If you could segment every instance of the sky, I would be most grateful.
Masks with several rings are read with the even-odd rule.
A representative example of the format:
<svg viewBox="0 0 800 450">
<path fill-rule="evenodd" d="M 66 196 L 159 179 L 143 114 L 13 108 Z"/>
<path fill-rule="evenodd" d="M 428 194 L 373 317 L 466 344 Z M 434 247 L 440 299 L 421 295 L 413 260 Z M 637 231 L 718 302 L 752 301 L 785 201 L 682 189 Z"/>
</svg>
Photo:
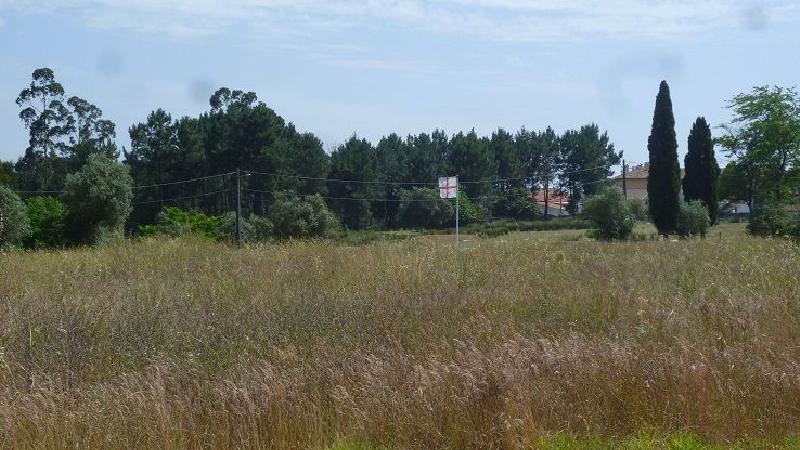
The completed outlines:
<svg viewBox="0 0 800 450">
<path fill-rule="evenodd" d="M 736 94 L 764 84 L 798 85 L 800 36 L 800 1 L 783 0 L 315 0 L 0 0 L 0 160 L 17 160 L 28 143 L 15 100 L 37 67 L 51 67 L 69 95 L 81 96 L 101 108 L 117 125 L 119 145 L 129 146 L 128 128 L 159 107 L 176 116 L 195 116 L 208 109 L 208 98 L 219 86 L 252 91 L 289 122 L 320 137 L 329 151 L 355 133 L 374 142 L 393 131 L 402 135 L 442 129 L 450 133 L 473 129 L 484 136 L 501 127 L 513 132 L 523 126 L 536 131 L 550 125 L 558 132 L 596 122 L 631 164 L 645 161 L 654 104 L 660 81 L 666 79 L 671 87 L 680 157 L 685 154 L 688 132 L 697 116 L 705 116 L 713 126 L 731 119 L 725 103 Z"/>
</svg>

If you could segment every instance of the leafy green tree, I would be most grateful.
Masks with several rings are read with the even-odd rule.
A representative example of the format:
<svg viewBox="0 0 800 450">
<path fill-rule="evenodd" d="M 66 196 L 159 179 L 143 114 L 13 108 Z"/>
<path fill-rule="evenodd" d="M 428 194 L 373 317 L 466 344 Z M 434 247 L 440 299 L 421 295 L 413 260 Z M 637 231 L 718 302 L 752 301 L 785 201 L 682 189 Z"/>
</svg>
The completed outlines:
<svg viewBox="0 0 800 450">
<path fill-rule="evenodd" d="M 602 187 L 602 183 L 612 174 L 611 167 L 620 163 L 623 152 L 617 152 L 607 133 L 600 133 L 599 127 L 595 124 L 583 125 L 579 130 L 569 130 L 562 135 L 558 141 L 560 154 L 561 168 L 564 172 L 560 179 L 562 187 L 570 193 L 570 202 L 567 206 L 567 210 L 573 214 L 577 213 L 580 202 L 584 197 L 594 195 Z"/>
<path fill-rule="evenodd" d="M 514 188 L 501 193 L 499 195 L 493 206 L 493 216 L 498 217 L 512 218 L 516 220 L 531 221 L 540 219 L 542 215 L 541 209 L 534 199 L 532 198 L 530 190 L 526 188 Z"/>
<path fill-rule="evenodd" d="M 30 223 L 26 213 L 25 205 L 15 192 L 6 186 L 0 184 L 0 250 L 18 245 L 30 234 Z"/>
<path fill-rule="evenodd" d="M 656 101 L 653 123 L 648 143 L 649 158 L 648 195 L 649 212 L 655 226 L 661 234 L 670 234 L 676 230 L 680 205 L 679 195 L 681 187 L 681 175 L 677 152 L 678 146 L 675 131 L 675 124 L 669 87 L 666 81 L 662 81 Z"/>
<path fill-rule="evenodd" d="M 66 225 L 67 236 L 74 242 L 91 244 L 101 242 L 106 238 L 121 234 L 131 210 L 132 192 L 133 183 L 127 167 L 105 156 L 96 154 L 91 156 L 81 170 L 73 174 L 68 175 L 65 183 Z"/>
<path fill-rule="evenodd" d="M 450 201 L 441 198 L 437 189 L 423 188 L 413 188 L 400 190 L 399 196 L 401 201 L 399 211 L 399 221 L 401 226 L 408 228 L 426 228 L 433 229 L 446 227 L 453 223 L 455 215 L 454 209 L 454 204 Z"/>
<path fill-rule="evenodd" d="M 728 105 L 734 114 L 731 123 L 721 126 L 725 134 L 717 140 L 728 152 L 728 156 L 735 158 L 737 166 L 748 178 L 741 182 L 748 184 L 751 197 L 747 199 L 752 210 L 754 206 L 754 198 L 763 204 L 773 202 L 787 202 L 795 196 L 800 180 L 791 176 L 791 171 L 800 165 L 800 94 L 793 88 L 785 88 L 778 86 L 758 86 L 748 93 L 742 93 L 733 98 Z"/>
<path fill-rule="evenodd" d="M 29 145 L 16 167 L 25 190 L 61 190 L 66 174 L 78 170 L 92 154 L 102 154 L 115 159 L 119 156 L 115 141 L 115 124 L 102 118 L 102 110 L 84 99 L 73 96 L 66 100 L 64 87 L 56 81 L 53 71 L 46 67 L 33 72 L 30 86 L 21 91 L 15 103 L 22 109 L 19 115 L 29 132 Z"/>
<path fill-rule="evenodd" d="M 707 209 L 709 218 L 712 224 L 716 223 L 719 207 L 718 182 L 721 171 L 715 157 L 713 141 L 710 128 L 705 118 L 700 117 L 695 122 L 688 139 L 688 150 L 685 160 L 685 174 L 682 182 L 685 201 L 700 200 Z"/>
<path fill-rule="evenodd" d="M 426 133 L 421 133 L 417 135 L 408 136 L 405 147 L 406 153 L 404 160 L 407 166 L 408 177 L 407 182 L 418 183 L 436 183 L 439 176 L 449 176 L 451 171 L 447 164 L 447 151 L 446 149 L 449 144 L 449 139 L 442 132 L 437 132 L 432 136 Z"/>
<path fill-rule="evenodd" d="M 729 199 L 746 200 L 750 201 L 753 197 L 753 193 L 751 189 L 752 185 L 748 182 L 751 178 L 747 171 L 749 168 L 733 161 L 727 164 L 722 170 L 718 182 L 718 194 L 721 199 Z"/>
<path fill-rule="evenodd" d="M 472 198 L 479 198 L 490 193 L 492 186 L 492 181 L 496 178 L 497 170 L 489 139 L 478 137 L 477 133 L 473 130 L 467 134 L 459 133 L 454 136 L 450 142 L 449 158 L 455 174 L 459 176 L 459 183 L 464 182 L 463 187 L 468 196 Z"/>
<path fill-rule="evenodd" d="M 409 171 L 406 159 L 407 155 L 406 144 L 397 134 L 393 133 L 388 136 L 382 138 L 375 148 L 377 176 L 376 181 L 383 182 L 381 197 L 384 201 L 377 201 L 372 203 L 372 210 L 374 217 L 388 227 L 396 225 L 397 214 L 399 209 L 399 192 L 403 186 L 398 183 L 409 182 Z"/>
<path fill-rule="evenodd" d="M 521 187 L 525 172 L 522 159 L 518 152 L 519 148 L 516 144 L 514 136 L 501 128 L 492 134 L 490 141 L 491 146 L 497 168 L 497 176 L 499 180 L 496 187 L 502 192 L 512 189 Z"/>
<path fill-rule="evenodd" d="M 69 155 L 74 169 L 78 169 L 87 161 L 89 156 L 93 154 L 101 154 L 115 160 L 120 156 L 114 139 L 116 135 L 116 126 L 112 121 L 103 119 L 103 113 L 100 108 L 79 97 L 73 96 L 67 100 L 67 104 L 71 109 L 71 114 L 68 120 L 70 124 L 70 129 L 74 134 L 68 138 L 71 148 Z"/>
<path fill-rule="evenodd" d="M 64 230 L 64 223 L 66 210 L 63 202 L 56 198 L 52 197 L 43 197 L 39 196 L 26 199 L 26 213 L 30 221 L 31 230 L 31 234 L 26 238 L 24 243 L 27 248 L 32 248 L 36 249 L 61 247 L 65 245 Z"/>
<path fill-rule="evenodd" d="M 367 227 L 373 224 L 374 220 L 371 207 L 374 199 L 380 199 L 383 192 L 383 186 L 375 183 L 378 173 L 377 161 L 375 149 L 367 140 L 359 138 L 354 134 L 346 143 L 334 151 L 331 157 L 331 167 L 330 178 L 340 181 L 330 183 L 328 189 L 330 198 L 328 203 L 333 211 L 337 214 L 348 228 L 359 229 Z"/>
<path fill-rule="evenodd" d="M 33 71 L 30 85 L 21 91 L 16 100 L 16 104 L 22 109 L 19 115 L 29 133 L 29 144 L 23 157 L 18 161 L 16 169 L 21 175 L 22 186 L 27 190 L 59 190 L 63 181 L 63 164 L 59 164 L 57 157 L 67 152 L 68 142 L 64 139 L 71 131 L 70 115 L 64 96 L 65 92 L 63 86 L 57 82 L 53 71 L 47 67 Z"/>
<path fill-rule="evenodd" d="M 636 220 L 630 209 L 630 206 L 621 189 L 614 187 L 603 187 L 597 194 L 586 199 L 583 205 L 583 214 L 593 225 L 596 238 L 604 240 L 624 240 L 630 237 L 636 224 Z"/>
<path fill-rule="evenodd" d="M 274 236 L 279 239 L 304 239 L 331 236 L 338 228 L 338 222 L 335 216 L 328 210 L 323 198 L 319 195 L 315 195 L 302 198 L 291 191 L 286 191 L 278 194 L 270 212 L 269 218 L 272 224 Z"/>
</svg>

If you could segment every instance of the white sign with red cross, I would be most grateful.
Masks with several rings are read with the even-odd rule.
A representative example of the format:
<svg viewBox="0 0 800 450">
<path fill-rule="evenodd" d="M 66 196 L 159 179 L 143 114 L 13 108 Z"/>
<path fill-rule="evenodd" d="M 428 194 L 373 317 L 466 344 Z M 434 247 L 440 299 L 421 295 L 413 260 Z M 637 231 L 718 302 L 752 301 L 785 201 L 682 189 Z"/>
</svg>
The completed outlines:
<svg viewBox="0 0 800 450">
<path fill-rule="evenodd" d="M 439 183 L 440 197 L 443 199 L 448 199 L 457 198 L 457 177 L 439 177 Z"/>
</svg>

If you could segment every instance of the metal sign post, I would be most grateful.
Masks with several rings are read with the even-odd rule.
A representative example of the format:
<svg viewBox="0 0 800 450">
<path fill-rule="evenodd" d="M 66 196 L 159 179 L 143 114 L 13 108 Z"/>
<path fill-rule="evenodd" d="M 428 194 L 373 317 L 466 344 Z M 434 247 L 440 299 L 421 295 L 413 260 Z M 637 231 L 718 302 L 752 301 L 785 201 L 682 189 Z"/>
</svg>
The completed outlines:
<svg viewBox="0 0 800 450">
<path fill-rule="evenodd" d="M 459 178 L 455 177 L 456 192 L 455 195 L 456 209 L 455 207 L 456 214 L 455 212 L 456 218 L 455 216 L 456 236 L 456 248 L 458 248 L 459 244 L 459 210 L 458 187 L 458 179 Z"/>
<path fill-rule="evenodd" d="M 456 248 L 459 244 L 459 214 L 458 191 L 458 177 L 440 177 L 439 180 L 440 198 L 445 199 L 455 199 L 456 203 L 455 209 L 456 213 L 455 223 L 456 225 Z"/>
</svg>

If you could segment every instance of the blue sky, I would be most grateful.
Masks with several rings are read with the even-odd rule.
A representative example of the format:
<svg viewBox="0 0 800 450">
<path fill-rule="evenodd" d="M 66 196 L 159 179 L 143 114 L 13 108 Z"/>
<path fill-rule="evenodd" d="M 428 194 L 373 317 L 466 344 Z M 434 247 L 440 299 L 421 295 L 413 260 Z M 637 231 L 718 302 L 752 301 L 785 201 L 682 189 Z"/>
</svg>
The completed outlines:
<svg viewBox="0 0 800 450">
<path fill-rule="evenodd" d="M 759 84 L 798 85 L 800 36 L 800 3 L 792 0 L 602 0 L 171 0 L 0 0 L 0 159 L 15 159 L 23 153 L 27 140 L 14 101 L 36 67 L 51 67 L 70 95 L 78 95 L 96 104 L 118 125 L 118 143 L 128 146 L 127 128 L 160 106 L 177 116 L 197 114 L 207 109 L 208 96 L 219 86 L 251 90 L 286 119 L 322 138 L 328 151 L 355 132 L 374 141 L 391 132 L 405 134 L 442 128 L 449 132 L 472 129 L 484 135 L 499 127 L 541 129 L 550 124 L 558 131 L 595 121 L 632 163 L 647 160 L 646 145 L 659 81 L 667 78 L 671 86 L 681 156 L 691 123 L 701 114 L 717 125 L 729 119 L 724 101 Z"/>
</svg>

